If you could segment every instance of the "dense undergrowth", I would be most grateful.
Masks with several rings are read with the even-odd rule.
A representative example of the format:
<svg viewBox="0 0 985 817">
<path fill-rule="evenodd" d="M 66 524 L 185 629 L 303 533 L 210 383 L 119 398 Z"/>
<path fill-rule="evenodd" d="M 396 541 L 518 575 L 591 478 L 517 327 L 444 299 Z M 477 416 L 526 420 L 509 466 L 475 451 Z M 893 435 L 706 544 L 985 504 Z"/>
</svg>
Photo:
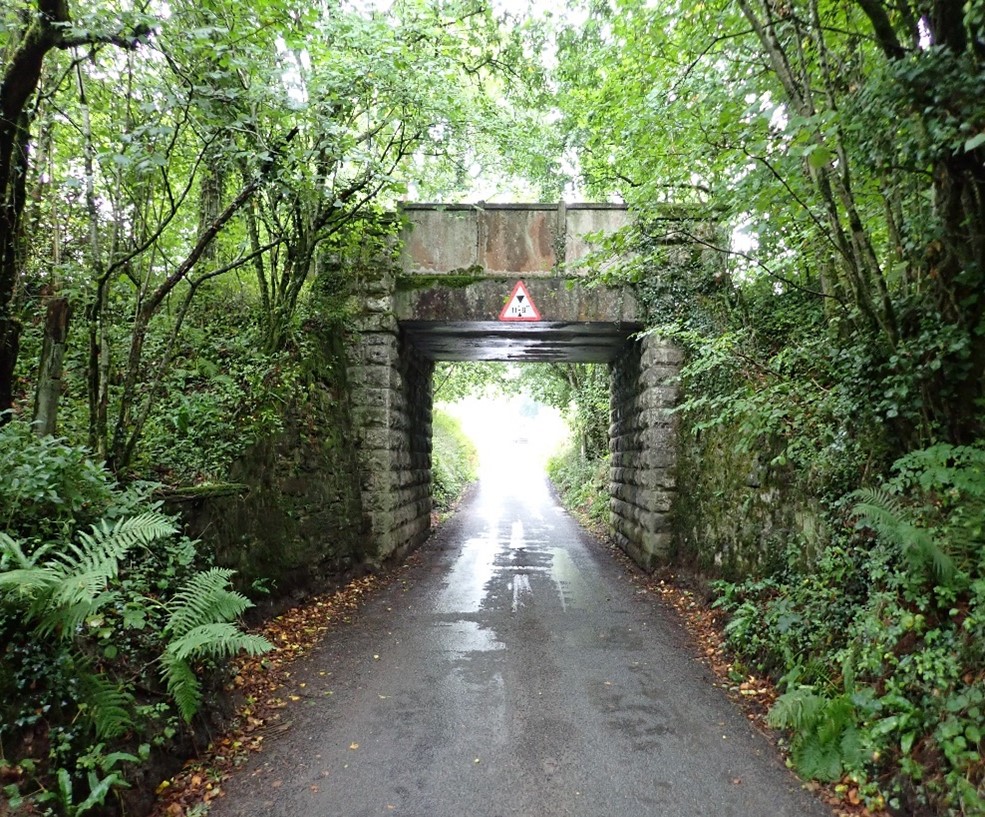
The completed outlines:
<svg viewBox="0 0 985 817">
<path fill-rule="evenodd" d="M 432 498 L 434 511 L 444 513 L 451 509 L 456 501 L 477 477 L 477 451 L 471 440 L 464 432 L 459 422 L 451 415 L 439 409 L 434 412 L 432 431 Z"/>
<path fill-rule="evenodd" d="M 678 560 L 720 580 L 714 586 L 718 605 L 728 613 L 727 644 L 752 670 L 771 674 L 782 693 L 770 716 L 773 724 L 787 731 L 792 764 L 802 775 L 856 789 L 870 806 L 908 815 L 985 814 L 985 742 L 985 447 L 969 424 L 959 445 L 944 407 L 960 381 L 940 378 L 940 370 L 961 369 L 966 355 L 961 331 L 904 299 L 898 307 L 909 311 L 913 334 L 895 347 L 860 329 L 848 334 L 814 297 L 753 281 L 717 292 L 698 281 L 690 294 L 698 309 L 667 329 L 689 351 L 681 382 L 685 397 L 678 410 L 687 460 L 679 466 Z M 721 554 L 737 552 L 745 558 L 719 559 Z M 658 296 L 657 307 L 672 301 Z"/>
<path fill-rule="evenodd" d="M 941 445 L 911 453 L 895 463 L 891 477 L 878 488 L 856 491 L 846 512 L 855 520 L 854 530 L 844 526 L 806 570 L 793 542 L 786 565 L 769 577 L 718 584 L 719 604 L 728 611 L 727 642 L 755 668 L 775 675 L 785 691 L 770 714 L 774 725 L 791 730 L 791 758 L 797 770 L 807 777 L 830 781 L 851 779 L 872 804 L 908 814 L 980 814 L 985 812 L 985 767 L 981 754 L 985 713 L 985 512 L 985 449 Z"/>
<path fill-rule="evenodd" d="M 215 707 L 222 659 L 242 650 L 255 654 L 270 647 L 263 639 L 243 633 L 234 622 L 251 603 L 229 587 L 231 571 L 211 567 L 195 542 L 180 534 L 178 523 L 149 498 L 151 485 L 136 483 L 123 489 L 83 449 L 52 437 L 38 438 L 26 424 L 14 421 L 0 428 L 0 526 L 0 784 L 9 807 L 26 814 L 114 814 L 128 798 L 124 790 L 137 780 L 143 781 L 135 802 L 145 801 L 156 782 L 146 785 L 142 768 L 188 754 L 194 735 L 193 721 L 201 709 Z"/>
<path fill-rule="evenodd" d="M 586 457 L 578 447 L 570 445 L 550 458 L 547 464 L 548 477 L 555 488 L 563 505 L 594 525 L 606 526 L 609 520 L 609 461 L 607 456 L 597 457 Z"/>
</svg>

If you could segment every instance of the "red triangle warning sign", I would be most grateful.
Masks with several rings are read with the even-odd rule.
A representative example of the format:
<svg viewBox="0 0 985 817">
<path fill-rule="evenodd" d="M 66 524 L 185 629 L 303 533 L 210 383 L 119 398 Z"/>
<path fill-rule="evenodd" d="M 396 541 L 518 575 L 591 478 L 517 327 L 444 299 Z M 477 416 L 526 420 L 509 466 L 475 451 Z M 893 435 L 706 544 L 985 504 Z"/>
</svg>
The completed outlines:
<svg viewBox="0 0 985 817">
<path fill-rule="evenodd" d="M 541 320 L 540 314 L 533 302 L 523 281 L 518 281 L 499 316 L 500 321 L 537 321 Z"/>
</svg>

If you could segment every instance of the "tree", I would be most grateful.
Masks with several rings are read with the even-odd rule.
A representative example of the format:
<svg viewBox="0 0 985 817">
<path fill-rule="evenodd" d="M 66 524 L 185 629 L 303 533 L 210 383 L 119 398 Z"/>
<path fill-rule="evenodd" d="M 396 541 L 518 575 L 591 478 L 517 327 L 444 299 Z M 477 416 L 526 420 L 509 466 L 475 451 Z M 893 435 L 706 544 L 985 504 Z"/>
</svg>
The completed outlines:
<svg viewBox="0 0 985 817">
<path fill-rule="evenodd" d="M 610 409 L 610 389 L 609 366 L 598 364 L 550 363 L 523 365 L 514 386 L 518 392 L 544 404 L 558 409 L 567 415 L 572 432 L 578 443 L 578 450 L 583 458 L 591 460 L 600 458 L 608 454 Z"/>
<path fill-rule="evenodd" d="M 536 62 L 522 52 L 519 37 L 501 32 L 488 4 L 467 0 L 437 5 L 419 0 L 402 0 L 383 13 L 324 8 L 287 0 L 270 0 L 259 6 L 174 2 L 159 19 L 139 18 L 126 24 L 140 32 L 124 52 L 103 48 L 110 15 L 98 7 L 51 48 L 58 52 L 35 82 L 36 159 L 21 174 L 29 215 L 20 221 L 19 260 L 6 280 L 30 299 L 66 297 L 87 337 L 88 445 L 119 474 L 128 471 L 146 426 L 166 402 L 165 383 L 199 293 L 227 278 L 258 303 L 250 322 L 261 328 L 263 350 L 275 354 L 290 344 L 309 282 L 346 245 L 378 242 L 392 227 L 381 214 L 413 185 L 419 191 L 446 191 L 463 182 L 462 168 L 500 154 L 518 110 L 500 102 Z M 8 298 L 9 327 L 16 327 L 13 301 Z M 78 360 L 69 339 L 68 359 Z"/>
<path fill-rule="evenodd" d="M 108 43 L 132 49 L 150 32 L 144 22 L 117 23 L 117 28 L 78 29 L 73 27 L 68 0 L 18 0 L 14 7 L 3 11 L 0 74 L 0 422 L 4 422 L 4 412 L 13 407 L 13 377 L 19 349 L 20 326 L 15 313 L 15 294 L 23 252 L 22 220 L 26 199 L 26 185 L 30 164 L 31 125 L 34 113 L 30 105 L 40 82 L 45 59 L 49 52 L 81 46 L 95 46 Z"/>
<path fill-rule="evenodd" d="M 515 378 L 511 376 L 511 366 L 505 362 L 440 362 L 436 364 L 433 379 L 433 396 L 435 401 L 451 403 L 473 396 L 479 396 L 490 392 L 514 393 L 513 383 Z"/>
<path fill-rule="evenodd" d="M 716 246 L 726 255 L 739 292 L 745 281 L 766 276 L 777 292 L 802 291 L 826 312 L 832 343 L 864 351 L 871 380 L 898 378 L 874 393 L 905 387 L 907 396 L 891 405 L 884 398 L 872 401 L 873 420 L 887 422 L 904 449 L 939 438 L 966 442 L 982 432 L 983 319 L 983 164 L 985 145 L 980 28 L 980 8 L 942 0 L 923 15 L 913 7 L 870 0 L 827 2 L 808 0 L 779 4 L 749 0 L 655 6 L 631 1 L 590 5 L 587 24 L 561 31 L 558 75 L 566 129 L 590 188 L 598 194 L 620 193 L 643 214 L 643 239 L 654 249 L 649 262 L 632 265 L 634 278 L 657 277 L 670 248 L 652 238 L 666 223 L 671 244 L 681 222 L 659 221 L 659 207 L 669 202 L 704 206 L 722 221 L 724 240 L 691 230 L 686 239 Z M 743 249 L 729 242 L 729 231 L 742 231 Z"/>
</svg>

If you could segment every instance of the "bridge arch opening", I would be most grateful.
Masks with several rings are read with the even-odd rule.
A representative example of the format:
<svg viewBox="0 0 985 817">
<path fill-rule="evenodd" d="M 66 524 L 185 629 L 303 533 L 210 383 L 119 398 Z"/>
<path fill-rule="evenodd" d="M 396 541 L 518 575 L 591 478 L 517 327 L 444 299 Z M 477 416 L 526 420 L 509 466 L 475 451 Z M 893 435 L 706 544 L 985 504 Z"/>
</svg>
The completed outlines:
<svg viewBox="0 0 985 817">
<path fill-rule="evenodd" d="M 433 375 L 436 362 L 487 361 L 606 363 L 610 373 L 610 526 L 617 543 L 647 569 L 658 565 L 667 554 L 671 539 L 669 516 L 674 497 L 674 407 L 680 353 L 660 339 L 639 336 L 643 327 L 631 289 L 590 285 L 577 265 L 591 250 L 590 236 L 617 230 L 629 221 L 625 208 L 612 205 L 529 205 L 465 206 L 413 205 L 403 211 L 406 225 L 398 268 L 380 272 L 353 334 L 350 373 L 364 512 L 379 561 L 395 557 L 425 540 L 430 530 Z M 538 320 L 508 321 L 498 319 L 516 284 L 521 279 L 537 307 Z"/>
</svg>

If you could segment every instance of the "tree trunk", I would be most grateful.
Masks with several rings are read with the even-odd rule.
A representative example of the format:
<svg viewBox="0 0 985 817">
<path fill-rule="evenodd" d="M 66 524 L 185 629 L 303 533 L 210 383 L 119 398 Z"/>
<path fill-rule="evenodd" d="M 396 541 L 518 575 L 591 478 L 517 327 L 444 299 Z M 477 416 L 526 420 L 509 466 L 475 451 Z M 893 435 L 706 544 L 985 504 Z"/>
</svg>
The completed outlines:
<svg viewBox="0 0 985 817">
<path fill-rule="evenodd" d="M 22 217 L 24 209 L 29 136 L 27 115 L 19 112 L 14 123 L 1 123 L 0 128 L 0 166 L 0 200 L 0 424 L 7 422 L 12 415 L 7 412 L 14 407 L 14 373 L 18 357 L 21 326 L 15 315 L 14 296 L 18 279 Z M 5 117 L 0 109 L 0 122 Z"/>
<path fill-rule="evenodd" d="M 33 418 L 35 431 L 39 436 L 49 436 L 55 433 L 64 357 L 68 333 L 71 309 L 67 298 L 57 298 L 50 301 L 48 305 Z"/>
<path fill-rule="evenodd" d="M 14 406 L 14 374 L 19 348 L 20 326 L 14 314 L 14 295 L 18 272 L 19 247 L 28 157 L 30 119 L 27 105 L 39 85 L 44 56 L 58 44 L 68 21 L 67 0 L 37 0 L 36 7 L 26 9 L 22 27 L 10 40 L 17 43 L 3 67 L 0 77 L 0 424 L 11 416 L 4 413 Z"/>
</svg>

